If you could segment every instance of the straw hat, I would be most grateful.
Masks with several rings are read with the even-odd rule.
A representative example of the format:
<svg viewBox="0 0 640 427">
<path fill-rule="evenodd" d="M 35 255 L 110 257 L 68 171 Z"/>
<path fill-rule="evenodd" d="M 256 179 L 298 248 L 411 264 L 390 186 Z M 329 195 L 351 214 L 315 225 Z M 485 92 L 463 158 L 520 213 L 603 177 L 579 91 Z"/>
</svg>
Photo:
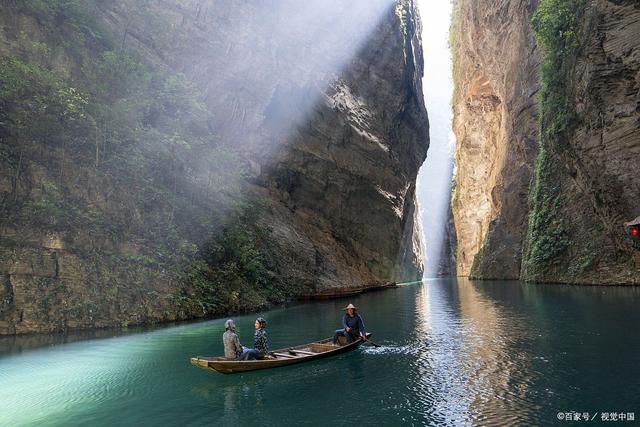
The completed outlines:
<svg viewBox="0 0 640 427">
<path fill-rule="evenodd" d="M 353 309 L 353 310 L 357 310 L 357 309 L 354 305 L 350 303 L 351 304 L 348 304 L 345 308 L 344 306 L 344 310 Z"/>
</svg>

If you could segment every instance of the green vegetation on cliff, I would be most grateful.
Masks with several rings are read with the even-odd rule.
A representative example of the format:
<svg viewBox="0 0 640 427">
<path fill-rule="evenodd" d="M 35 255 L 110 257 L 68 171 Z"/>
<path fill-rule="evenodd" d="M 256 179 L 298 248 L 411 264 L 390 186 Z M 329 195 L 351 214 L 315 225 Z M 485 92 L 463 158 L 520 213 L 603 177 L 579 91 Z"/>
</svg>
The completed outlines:
<svg viewBox="0 0 640 427">
<path fill-rule="evenodd" d="M 256 207 L 242 200 L 240 182 L 245 173 L 238 155 L 217 138 L 211 124 L 213 120 L 197 88 L 186 77 L 161 64 L 152 64 L 127 44 L 127 29 L 118 35 L 99 24 L 95 1 L 63 0 L 30 0 L 3 7 L 0 65 L 0 228 L 7 231 L 2 237 L 3 247 L 16 251 L 45 236 L 54 235 L 62 238 L 65 256 L 70 260 L 82 259 L 82 272 L 75 278 L 59 277 L 57 272 L 44 279 L 61 295 L 84 282 L 97 290 L 97 297 L 79 302 L 72 312 L 45 307 L 63 329 L 71 317 L 90 327 L 97 317 L 120 319 L 122 324 L 141 321 L 168 320 L 257 308 L 286 299 L 293 292 L 274 279 L 264 238 L 248 216 Z M 0 258 L 0 273 L 7 274 L 15 260 Z M 159 289 L 174 302 L 168 304 L 153 301 Z M 131 14 L 146 14 L 144 7 L 137 7 Z M 106 313 L 118 306 L 119 313 Z"/>
<path fill-rule="evenodd" d="M 458 56 L 459 56 L 460 42 L 461 24 L 461 14 L 462 0 L 453 0 L 452 4 L 451 21 L 448 36 L 448 44 L 451 52 L 452 64 L 452 78 L 454 86 L 454 90 L 452 96 L 452 101 L 453 103 L 458 91 L 459 74 L 460 70 Z"/>
<path fill-rule="evenodd" d="M 566 174 L 566 166 L 561 160 L 561 155 L 567 148 L 567 143 L 578 122 L 572 97 L 570 79 L 575 60 L 580 48 L 579 37 L 584 10 L 584 0 L 541 0 L 532 21 L 538 43 L 544 53 L 540 71 L 541 89 L 539 96 L 539 153 L 536 161 L 533 181 L 530 191 L 530 207 L 527 244 L 523 258 L 523 272 L 526 279 L 540 278 L 546 268 L 554 263 L 555 259 L 568 248 L 569 240 L 574 237 L 569 225 L 560 213 L 560 209 L 567 201 L 562 176 Z"/>
<path fill-rule="evenodd" d="M 189 268 L 183 273 L 185 282 L 194 284 L 192 290 L 184 295 L 184 301 L 190 304 L 198 304 L 205 308 L 208 313 L 222 313 L 230 311 L 255 310 L 271 303 L 283 303 L 301 290 L 284 282 L 274 273 L 277 269 L 267 231 L 257 225 L 260 209 L 267 209 L 258 201 L 242 202 L 234 218 L 218 229 L 207 245 L 203 246 L 196 262 L 190 264 Z M 220 291 L 212 293 L 212 288 Z"/>
</svg>

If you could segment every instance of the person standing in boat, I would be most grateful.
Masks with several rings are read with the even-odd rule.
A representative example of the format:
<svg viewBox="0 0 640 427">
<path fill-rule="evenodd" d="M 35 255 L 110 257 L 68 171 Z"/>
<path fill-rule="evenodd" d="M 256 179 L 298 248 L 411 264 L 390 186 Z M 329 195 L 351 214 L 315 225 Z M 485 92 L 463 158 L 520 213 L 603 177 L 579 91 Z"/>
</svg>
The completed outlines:
<svg viewBox="0 0 640 427">
<path fill-rule="evenodd" d="M 230 360 L 234 360 L 239 359 L 243 352 L 243 348 L 240 343 L 239 339 L 235 331 L 235 325 L 232 319 L 228 319 L 225 323 L 225 333 L 223 334 L 224 354 L 226 359 Z"/>
<path fill-rule="evenodd" d="M 269 351 L 268 346 L 268 340 L 267 335 L 265 330 L 267 321 L 264 318 L 260 317 L 256 319 L 255 324 L 256 331 L 254 335 L 254 344 L 253 349 L 249 349 L 245 348 L 241 356 L 241 360 L 250 360 L 263 359 L 267 356 Z"/>
<path fill-rule="evenodd" d="M 362 339 L 366 339 L 366 331 L 362 317 L 357 312 L 357 308 L 351 303 L 346 307 L 344 308 L 346 312 L 342 319 L 342 324 L 343 328 L 336 330 L 333 339 L 333 345 L 337 344 L 339 336 L 343 336 L 346 337 L 348 343 L 355 341 L 358 337 L 362 337 Z"/>
</svg>

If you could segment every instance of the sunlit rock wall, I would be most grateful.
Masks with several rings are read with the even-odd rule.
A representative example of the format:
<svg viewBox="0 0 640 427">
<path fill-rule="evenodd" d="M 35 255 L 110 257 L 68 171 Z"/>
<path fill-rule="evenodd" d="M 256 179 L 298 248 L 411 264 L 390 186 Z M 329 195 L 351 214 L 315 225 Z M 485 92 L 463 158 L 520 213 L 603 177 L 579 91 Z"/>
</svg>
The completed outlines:
<svg viewBox="0 0 640 427">
<path fill-rule="evenodd" d="M 454 15 L 452 29 L 454 72 L 454 130 L 457 139 L 455 188 L 452 203 L 457 239 L 457 275 L 487 278 L 518 278 L 520 274 L 521 250 L 526 231 L 528 206 L 527 193 L 535 156 L 537 127 L 535 95 L 539 86 L 537 79 L 538 52 L 530 21 L 536 3 L 529 1 L 457 0 L 454 4 Z"/>
<path fill-rule="evenodd" d="M 176 30 L 176 37 L 166 41 L 143 21 L 130 23 L 131 34 L 148 34 L 149 39 L 138 37 L 151 58 L 167 61 L 202 86 L 206 101 L 216 115 L 215 131 L 226 141 L 237 145 L 253 168 L 249 193 L 268 202 L 259 222 L 269 230 L 278 254 L 278 274 L 316 290 L 416 279 L 422 276 L 419 236 L 415 231 L 415 179 L 428 147 L 428 122 L 422 97 L 421 78 L 423 70 L 419 17 L 412 1 L 264 1 L 193 1 L 159 2 L 163 15 Z M 125 26 L 128 18 L 125 3 L 106 10 L 116 29 Z"/>
<path fill-rule="evenodd" d="M 533 281 L 599 284 L 638 284 L 638 254 L 632 250 L 623 225 L 640 214 L 637 159 L 640 148 L 639 83 L 639 10 L 637 1 L 586 0 L 582 9 L 571 14 L 580 18 L 576 28 L 564 29 L 576 35 L 578 49 L 562 61 L 568 68 L 560 87 L 567 93 L 568 107 L 552 118 L 539 108 L 537 95 L 541 84 L 539 66 L 543 52 L 537 44 L 531 20 L 539 2 L 534 0 L 521 1 L 457 0 L 454 27 L 455 68 L 454 129 L 458 140 L 456 188 L 453 205 L 457 236 L 459 274 L 482 278 L 520 278 Z M 539 128 L 538 116 L 543 115 L 547 127 L 575 114 L 575 125 L 568 134 L 545 143 L 544 155 L 538 149 Z M 551 22 L 560 11 L 552 7 L 547 12 Z"/>
</svg>

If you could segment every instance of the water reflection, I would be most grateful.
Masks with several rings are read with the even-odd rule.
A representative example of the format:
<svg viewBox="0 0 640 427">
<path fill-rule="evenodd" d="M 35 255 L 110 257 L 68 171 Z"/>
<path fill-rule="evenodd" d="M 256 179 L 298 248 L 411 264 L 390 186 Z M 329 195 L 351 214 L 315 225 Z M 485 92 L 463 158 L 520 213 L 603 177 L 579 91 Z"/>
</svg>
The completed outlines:
<svg viewBox="0 0 640 427">
<path fill-rule="evenodd" d="M 517 282 L 476 282 L 460 278 L 456 280 L 426 282 L 416 293 L 416 325 L 411 344 L 400 350 L 417 356 L 412 365 L 415 383 L 413 389 L 417 397 L 414 409 L 430 423 L 449 425 L 512 425 L 525 422 L 547 424 L 553 420 L 554 410 L 567 410 L 567 404 L 557 403 L 550 407 L 549 402 L 558 401 L 558 396 L 570 396 L 576 399 L 587 391 L 591 394 L 592 409 L 599 406 L 592 397 L 600 395 L 597 386 L 586 387 L 581 378 L 592 377 L 594 372 L 607 364 L 602 346 L 617 347 L 613 340 L 602 336 L 602 319 L 615 323 L 628 315 L 640 299 L 638 288 L 584 288 L 553 285 L 528 285 Z M 620 378 L 625 378 L 624 372 L 629 370 L 631 360 L 640 360 L 628 350 L 630 336 L 628 327 L 607 332 L 616 335 L 619 350 L 624 356 L 615 361 Z M 624 402 L 623 398 L 619 405 L 625 408 Z M 593 363 L 594 355 L 599 362 Z"/>
<path fill-rule="evenodd" d="M 416 365 L 418 376 L 417 393 L 420 397 L 420 412 L 427 419 L 438 424 L 466 423 L 470 422 L 469 405 L 471 396 L 465 394 L 464 387 L 468 377 L 464 372 L 465 367 L 460 358 L 464 345 L 459 327 L 459 318 L 455 312 L 453 304 L 441 287 L 431 286 L 427 281 L 420 289 L 416 296 L 417 342 L 421 349 Z M 451 372 L 461 373 L 451 376 Z"/>
<path fill-rule="evenodd" d="M 553 425 L 557 411 L 635 411 L 640 418 L 640 336 L 635 325 L 640 324 L 640 288 L 606 288 L 535 285 L 512 282 L 477 282 L 465 280 L 436 280 L 345 300 L 302 304 L 262 313 L 269 321 L 269 335 L 274 348 L 325 338 L 337 327 L 347 302 L 357 305 L 380 348 L 366 347 L 329 359 L 278 369 L 235 375 L 212 374 L 190 366 L 189 356 L 222 353 L 223 319 L 175 327 L 29 349 L 0 355 L 0 425 L 58 424 L 125 425 L 316 425 L 337 424 L 349 413 L 347 424 L 382 425 Z M 255 315 L 235 317 L 244 344 L 248 342 Z"/>
<path fill-rule="evenodd" d="M 139 325 L 120 328 L 111 328 L 87 330 L 79 330 L 60 333 L 5 336 L 0 336 L 0 356 L 16 353 L 20 353 L 37 348 L 85 341 L 90 340 L 96 340 L 144 333 L 156 330 L 162 330 L 170 327 L 189 324 L 193 325 L 193 322 L 183 321 L 181 322 L 172 322 L 154 325 Z"/>
<path fill-rule="evenodd" d="M 470 379 L 466 385 L 466 392 L 472 399 L 469 410 L 476 422 L 483 423 L 489 420 L 500 420 L 499 424 L 512 425 L 525 414 L 533 421 L 540 408 L 535 405 L 527 405 L 530 385 L 535 381 L 539 373 L 532 369 L 531 353 L 522 350 L 529 347 L 531 329 L 526 327 L 526 320 L 517 312 L 509 310 L 486 296 L 469 280 L 462 280 L 458 283 L 460 310 L 466 343 L 465 356 Z M 521 413 L 521 407 L 526 407 L 526 414 Z M 506 286 L 512 290 L 517 292 L 517 288 Z"/>
</svg>

